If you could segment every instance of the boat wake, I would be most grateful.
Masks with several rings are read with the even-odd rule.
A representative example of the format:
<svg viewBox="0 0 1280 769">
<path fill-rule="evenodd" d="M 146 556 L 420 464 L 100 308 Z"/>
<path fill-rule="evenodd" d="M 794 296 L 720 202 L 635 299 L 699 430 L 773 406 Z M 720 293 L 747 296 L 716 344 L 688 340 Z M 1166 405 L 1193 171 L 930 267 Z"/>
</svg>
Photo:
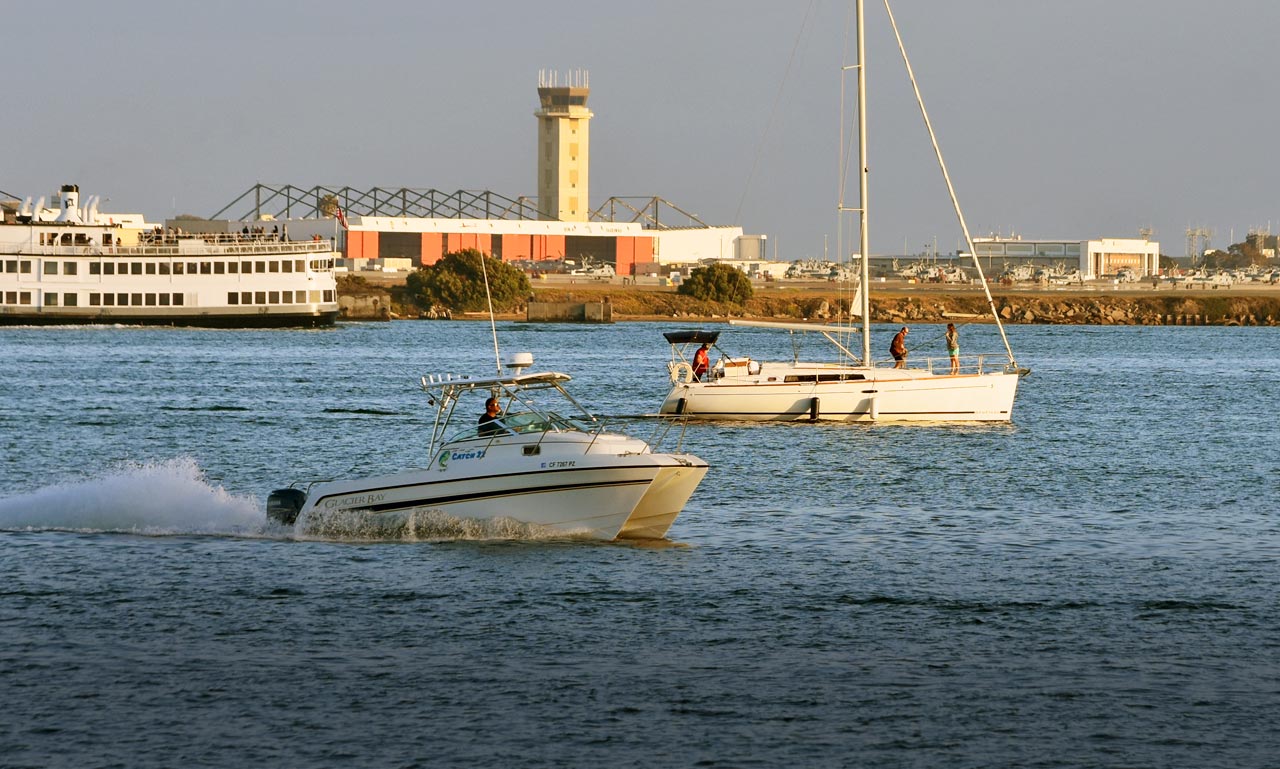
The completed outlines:
<svg viewBox="0 0 1280 769">
<path fill-rule="evenodd" d="M 165 461 L 125 465 L 101 477 L 85 481 L 52 485 L 24 495 L 0 499 L 0 530 L 49 530 L 126 533 L 153 535 L 195 534 L 215 534 L 249 536 L 261 534 L 268 527 L 260 503 L 250 497 L 238 496 L 208 482 L 193 458 L 181 457 Z"/>
<path fill-rule="evenodd" d="M 532 541 L 591 539 L 590 531 L 585 529 L 579 534 L 549 527 L 521 522 L 500 514 L 488 519 L 459 518 L 435 509 L 421 509 L 393 517 L 374 514 L 361 510 L 343 510 L 329 513 L 309 512 L 299 517 L 293 528 L 295 537 L 301 539 L 371 541 L 400 541 L 404 542 L 513 540 Z"/>
<path fill-rule="evenodd" d="M 182 457 L 159 462 L 127 464 L 91 480 L 50 485 L 27 494 L 0 499 L 0 531 L 64 531 L 82 533 L 120 533 L 151 536 L 205 535 L 281 539 L 368 542 L 491 541 L 495 540 L 538 541 L 579 539 L 574 534 L 519 522 L 498 514 L 487 520 L 459 519 L 437 510 L 423 509 L 394 520 L 357 510 L 331 514 L 307 514 L 293 526 L 283 526 L 267 519 L 260 501 L 252 497 L 234 494 L 208 481 L 193 457 Z"/>
</svg>

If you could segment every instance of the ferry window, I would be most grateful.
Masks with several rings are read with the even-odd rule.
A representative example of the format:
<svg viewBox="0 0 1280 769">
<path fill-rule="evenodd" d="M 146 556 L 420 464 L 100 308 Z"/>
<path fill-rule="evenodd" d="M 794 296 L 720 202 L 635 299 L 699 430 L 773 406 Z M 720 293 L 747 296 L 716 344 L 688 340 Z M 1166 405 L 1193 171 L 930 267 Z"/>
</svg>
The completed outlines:
<svg viewBox="0 0 1280 769">
<path fill-rule="evenodd" d="M 21 292 L 19 296 L 19 304 L 26 305 L 30 305 L 32 300 L 31 292 Z"/>
<path fill-rule="evenodd" d="M 212 264 L 209 262 L 201 262 L 200 265 L 200 273 L 206 275 L 212 274 Z"/>
<path fill-rule="evenodd" d="M 184 304 L 184 299 L 182 294 L 176 293 L 172 295 L 172 304 L 176 306 L 180 306 Z"/>
<path fill-rule="evenodd" d="M 102 266 L 104 275 L 115 275 L 115 264 L 111 262 L 105 262 Z"/>
<path fill-rule="evenodd" d="M 166 293 L 161 293 L 158 297 L 160 307 L 161 306 L 169 306 L 170 302 L 170 295 Z"/>
<path fill-rule="evenodd" d="M 255 304 L 266 304 L 266 292 L 262 291 L 256 291 L 255 294 Z"/>
<path fill-rule="evenodd" d="M 63 273 L 66 275 L 76 275 L 78 271 L 78 266 L 76 262 L 65 262 L 63 266 Z"/>
<path fill-rule="evenodd" d="M 157 265 L 152 262 L 147 262 L 145 268 L 146 274 L 151 275 L 155 275 L 157 272 Z"/>
<path fill-rule="evenodd" d="M 228 295 L 227 301 L 229 305 L 238 305 L 239 293 L 237 292 L 229 292 Z"/>
<path fill-rule="evenodd" d="M 13 291 L 5 292 L 5 304 L 17 304 L 17 292 Z"/>
<path fill-rule="evenodd" d="M 58 262 L 44 262 L 44 271 L 46 275 L 58 275 Z"/>
<path fill-rule="evenodd" d="M 300 290 L 295 291 L 295 303 L 306 303 L 306 291 Z"/>
<path fill-rule="evenodd" d="M 232 274 L 236 274 L 238 271 L 238 263 L 233 261 L 234 262 L 229 262 L 226 266 L 227 273 Z"/>
<path fill-rule="evenodd" d="M 102 265 L 96 262 L 91 262 L 89 265 L 89 275 L 100 275 Z"/>
<path fill-rule="evenodd" d="M 192 275 L 199 273 L 199 264 L 195 262 L 190 262 L 192 263 L 187 263 L 187 274 Z"/>
<path fill-rule="evenodd" d="M 241 274 L 252 274 L 254 271 L 253 267 L 253 263 L 249 261 L 242 262 Z"/>
<path fill-rule="evenodd" d="M 104 306 L 115 306 L 115 294 L 111 293 L 107 293 L 102 296 Z"/>
<path fill-rule="evenodd" d="M 180 275 L 184 274 L 184 263 L 180 262 L 175 262 L 172 266 L 174 276 L 175 275 Z"/>
<path fill-rule="evenodd" d="M 312 303 L 318 303 L 321 301 L 320 296 L 320 291 L 316 290 L 309 291 L 309 301 Z"/>
<path fill-rule="evenodd" d="M 252 292 L 241 292 L 241 304 L 247 305 L 252 304 Z"/>
<path fill-rule="evenodd" d="M 74 307 L 78 306 L 78 295 L 75 293 L 65 293 L 63 296 L 63 304 L 67 307 Z"/>
<path fill-rule="evenodd" d="M 4 263 L 4 272 L 17 273 L 17 260 L 6 260 Z"/>
<path fill-rule="evenodd" d="M 295 260 L 294 265 L 295 272 L 299 272 L 300 273 L 305 271 L 305 260 L 299 259 L 300 260 Z"/>
<path fill-rule="evenodd" d="M 170 272 L 170 264 L 166 262 L 162 262 L 157 265 L 157 271 L 159 275 L 168 275 Z"/>
<path fill-rule="evenodd" d="M 55 307 L 59 305 L 58 301 L 59 297 L 57 293 L 49 293 L 45 295 L 45 306 Z"/>
<path fill-rule="evenodd" d="M 333 290 L 326 289 L 323 292 L 324 299 L 322 300 L 325 302 L 330 302 L 335 301 L 333 297 L 334 293 Z"/>
<path fill-rule="evenodd" d="M 117 306 L 129 306 L 129 294 L 125 293 L 118 293 L 116 301 Z"/>
<path fill-rule="evenodd" d="M 225 264 L 222 262 L 215 262 L 213 266 L 214 266 L 214 274 L 225 274 Z"/>
<path fill-rule="evenodd" d="M 280 291 L 270 291 L 268 301 L 269 304 L 280 304 Z"/>
<path fill-rule="evenodd" d="M 32 270 L 32 262 L 29 260 L 24 260 L 20 262 L 20 273 L 25 274 L 30 274 Z"/>
<path fill-rule="evenodd" d="M 157 302 L 157 295 L 154 293 L 146 293 L 145 296 L 145 306 L 156 306 Z"/>
<path fill-rule="evenodd" d="M 131 275 L 139 275 L 143 274 L 143 267 L 142 263 L 131 263 Z"/>
<path fill-rule="evenodd" d="M 272 260 L 274 261 L 269 262 L 269 272 L 276 273 L 280 272 L 279 262 Z"/>
<path fill-rule="evenodd" d="M 266 262 L 262 261 L 257 261 L 254 271 L 258 273 L 264 273 L 267 271 L 266 266 Z"/>
<path fill-rule="evenodd" d="M 143 306 L 143 295 L 140 293 L 135 293 L 131 295 L 131 300 L 130 304 L 134 306 Z"/>
<path fill-rule="evenodd" d="M 287 273 L 291 273 L 293 270 L 293 261 L 286 260 L 281 262 L 281 271 Z"/>
<path fill-rule="evenodd" d="M 89 306 L 100 306 L 102 302 L 101 301 L 101 295 L 97 293 L 92 293 L 92 291 L 89 295 Z"/>
</svg>

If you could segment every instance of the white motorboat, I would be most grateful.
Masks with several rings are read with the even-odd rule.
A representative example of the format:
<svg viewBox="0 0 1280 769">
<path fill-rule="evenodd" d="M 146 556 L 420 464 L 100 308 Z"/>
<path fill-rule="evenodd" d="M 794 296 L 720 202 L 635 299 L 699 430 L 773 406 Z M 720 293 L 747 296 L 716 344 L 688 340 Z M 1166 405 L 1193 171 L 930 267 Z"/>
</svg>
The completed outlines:
<svg viewBox="0 0 1280 769">
<path fill-rule="evenodd" d="M 420 529 L 438 531 L 452 524 L 479 524 L 485 532 L 507 532 L 512 524 L 524 535 L 577 536 L 602 540 L 663 538 L 708 470 L 707 462 L 686 453 L 659 453 L 645 440 L 604 429 L 603 423 L 578 404 L 562 386 L 571 378 L 562 372 L 521 373 L 533 360 L 526 354 L 513 357 L 513 374 L 491 378 L 423 378 L 422 387 L 437 410 L 427 467 L 375 477 L 315 483 L 308 489 L 290 488 L 271 492 L 266 509 L 272 519 L 312 534 L 354 530 L 374 537 L 397 536 Z M 494 420 L 478 424 L 473 416 L 489 396 L 497 398 L 503 413 Z M 475 409 L 458 410 L 463 399 L 474 403 Z"/>
<path fill-rule="evenodd" d="M 673 352 L 668 368 L 673 384 L 659 412 L 706 419 L 797 421 L 802 420 L 932 422 L 1010 421 L 1019 378 L 1028 372 L 1017 365 L 977 258 L 973 262 L 1005 348 L 1005 353 L 962 356 L 958 369 L 947 356 L 938 360 L 910 361 L 905 367 L 874 361 L 871 351 L 869 295 L 861 288 L 871 286 L 867 259 L 862 259 L 858 292 L 849 309 L 848 323 L 828 325 L 758 321 L 729 321 L 733 324 L 821 334 L 832 344 L 835 354 L 830 362 L 759 361 L 752 358 L 724 356 L 702 376 L 695 376 L 686 349 L 705 342 L 705 331 L 667 334 Z M 857 72 L 859 203 L 855 209 L 844 206 L 844 180 L 840 180 L 839 211 L 859 214 L 860 255 L 870 254 L 867 223 L 867 179 L 865 59 L 863 2 L 857 1 L 857 64 L 842 68 L 842 73 Z M 918 101 L 971 255 L 976 253 L 922 101 Z M 852 351 L 851 339 L 861 333 L 861 354 Z M 837 168 L 846 168 L 842 143 Z M 852 324 L 852 317 L 861 317 L 860 328 Z"/>
</svg>

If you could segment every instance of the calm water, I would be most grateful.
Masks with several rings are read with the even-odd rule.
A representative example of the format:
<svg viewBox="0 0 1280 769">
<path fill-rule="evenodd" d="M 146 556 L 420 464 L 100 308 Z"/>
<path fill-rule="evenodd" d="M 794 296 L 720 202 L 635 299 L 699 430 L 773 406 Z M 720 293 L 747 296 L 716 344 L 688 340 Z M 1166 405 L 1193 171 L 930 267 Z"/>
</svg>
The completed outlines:
<svg viewBox="0 0 1280 769">
<path fill-rule="evenodd" d="M 392 470 L 422 462 L 428 415 L 414 382 L 423 373 L 494 370 L 487 323 L 347 324 L 333 331 L 250 332 L 118 329 L 5 329 L 0 343 L 0 767 L 483 766 L 1280 767 L 1280 534 L 1276 413 L 1280 398 L 1280 340 L 1272 328 L 1013 327 L 1019 361 L 1035 370 L 1020 392 L 1011 427 L 691 425 L 684 444 L 714 467 L 662 547 L 427 537 L 415 542 L 299 541 L 264 527 L 264 494 L 291 481 Z M 504 350 L 533 350 L 540 367 L 569 371 L 585 404 L 647 435 L 654 423 L 625 417 L 655 410 L 665 390 L 663 330 L 688 326 L 631 324 L 595 328 L 499 324 Z M 786 354 L 790 342 L 766 330 L 730 330 L 721 340 L 732 352 Z M 998 348 L 992 328 L 962 328 L 964 352 Z M 917 326 L 912 340 L 943 355 L 941 329 Z M 874 346 L 886 348 L 892 329 L 881 327 Z"/>
</svg>

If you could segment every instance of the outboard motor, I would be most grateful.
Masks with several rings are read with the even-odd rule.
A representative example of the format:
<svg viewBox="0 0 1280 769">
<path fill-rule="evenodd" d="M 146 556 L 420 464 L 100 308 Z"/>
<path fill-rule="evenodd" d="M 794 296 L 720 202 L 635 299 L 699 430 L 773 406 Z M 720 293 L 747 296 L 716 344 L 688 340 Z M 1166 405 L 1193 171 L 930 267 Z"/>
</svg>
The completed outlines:
<svg viewBox="0 0 1280 769">
<path fill-rule="evenodd" d="M 306 500 L 306 492 L 300 489 L 287 488 L 272 491 L 268 497 L 266 507 L 266 514 L 268 518 L 284 525 L 293 525 L 297 518 Z"/>
</svg>

